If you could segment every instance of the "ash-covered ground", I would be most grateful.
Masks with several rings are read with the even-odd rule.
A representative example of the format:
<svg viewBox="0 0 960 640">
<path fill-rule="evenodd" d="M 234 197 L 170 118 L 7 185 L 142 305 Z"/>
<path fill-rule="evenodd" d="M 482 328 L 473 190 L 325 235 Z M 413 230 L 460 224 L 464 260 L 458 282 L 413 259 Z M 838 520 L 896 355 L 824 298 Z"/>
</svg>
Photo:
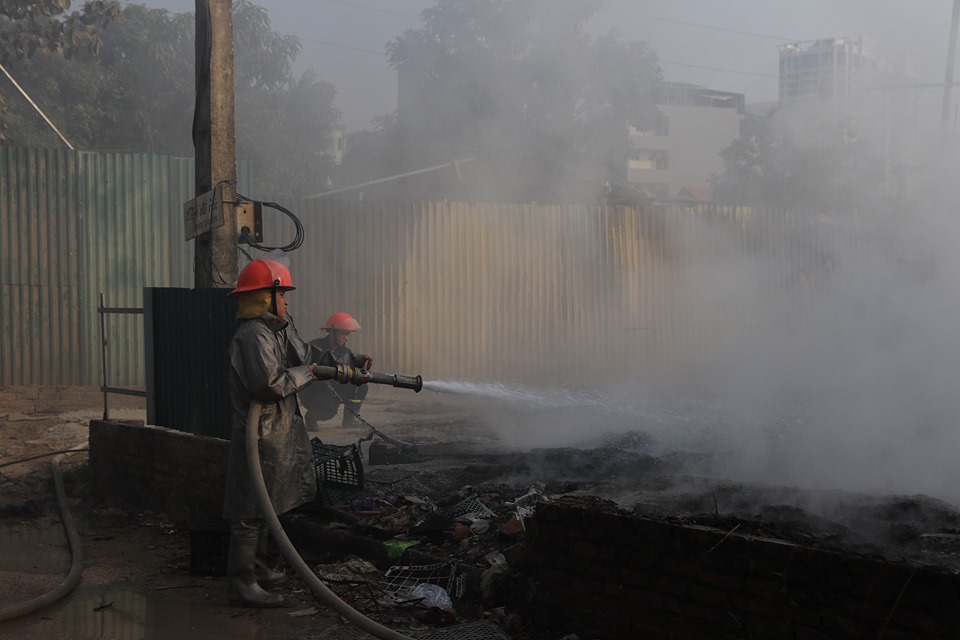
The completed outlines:
<svg viewBox="0 0 960 640">
<path fill-rule="evenodd" d="M 415 421 L 397 414 L 386 421 L 385 430 L 395 438 L 417 444 L 420 455 L 417 463 L 367 466 L 368 489 L 388 494 L 429 496 L 438 499 L 467 492 L 503 497 L 507 502 L 539 483 L 546 498 L 564 495 L 594 496 L 616 502 L 621 508 L 651 519 L 709 526 L 836 551 L 939 567 L 952 571 L 960 568 L 960 512 L 953 502 L 919 492 L 870 491 L 830 488 L 823 477 L 811 477 L 809 482 L 776 482 L 783 474 L 771 472 L 772 479 L 764 482 L 753 451 L 748 455 L 737 446 L 745 439 L 764 440 L 768 451 L 790 447 L 790 430 L 802 429 L 804 417 L 793 415 L 786 418 L 743 413 L 736 439 L 728 434 L 732 414 L 718 418 L 716 410 L 695 416 L 687 406 L 661 404 L 658 412 L 640 416 L 596 398 L 584 404 L 574 397 L 539 395 L 525 407 L 517 407 L 515 390 L 508 399 L 440 394 L 418 398 L 420 415 Z M 409 407 L 407 397 L 398 404 Z"/>
<path fill-rule="evenodd" d="M 463 394 L 409 393 L 374 387 L 362 414 L 389 438 L 415 444 L 416 454 L 389 464 L 371 464 L 368 428 L 340 428 L 338 416 L 311 433 L 331 445 L 361 442 L 366 483 L 363 497 L 337 506 L 342 518 L 303 517 L 324 534 L 322 545 L 300 549 L 325 566 L 354 562 L 348 556 L 374 548 L 383 568 L 399 560 L 384 558 L 380 543 L 335 550 L 325 544 L 343 531 L 422 554 L 402 561 L 418 563 L 435 559 L 454 564 L 469 577 L 466 594 L 454 597 L 458 621 L 493 620 L 517 638 L 537 638 L 483 590 L 493 584 L 483 578 L 497 575 L 499 554 L 511 565 L 523 552 L 524 536 L 514 517 L 522 509 L 567 495 L 607 499 L 643 518 L 700 525 L 842 552 L 957 570 L 960 516 L 952 501 L 921 492 L 860 491 L 830 487 L 830 476 L 812 475 L 807 483 L 777 481 L 790 475 L 758 464 L 757 452 L 790 449 L 792 433 L 803 431 L 807 417 L 773 420 L 744 413 L 740 422 L 700 406 L 658 404 L 655 412 L 639 396 L 635 407 L 563 392 L 531 398 L 511 392 L 520 402 Z M 163 514 L 116 514 L 117 523 L 107 524 L 84 506 L 89 493 L 84 456 L 76 454 L 64 462 L 79 521 L 86 524 L 83 541 L 86 556 L 95 560 L 85 571 L 84 584 L 122 587 L 210 613 L 214 625 L 236 613 L 225 604 L 223 579 L 196 580 L 187 575 L 190 543 L 187 530 L 173 531 Z M 12 460 L 83 444 L 87 422 L 98 414 L 87 406 L 83 413 L 45 416 L 4 415 L 3 460 Z M 22 530 L 57 524 L 27 510 L 33 503 L 52 513 L 48 459 L 39 459 L 3 468 L 4 516 Z M 295 620 L 314 630 L 335 622 L 329 612 L 315 607 L 304 589 L 292 587 L 288 596 L 298 607 Z M 59 619 L 24 621 L 20 637 L 74 637 Z M 290 629 L 289 612 L 259 612 L 252 625 Z M 449 619 L 428 620 L 422 607 L 398 616 L 422 625 L 447 624 Z M 485 507 L 465 518 L 452 515 L 458 504 L 474 499 Z M 35 634 L 38 625 L 59 625 L 57 633 Z M 140 417 L 141 410 L 122 417 Z"/>
</svg>

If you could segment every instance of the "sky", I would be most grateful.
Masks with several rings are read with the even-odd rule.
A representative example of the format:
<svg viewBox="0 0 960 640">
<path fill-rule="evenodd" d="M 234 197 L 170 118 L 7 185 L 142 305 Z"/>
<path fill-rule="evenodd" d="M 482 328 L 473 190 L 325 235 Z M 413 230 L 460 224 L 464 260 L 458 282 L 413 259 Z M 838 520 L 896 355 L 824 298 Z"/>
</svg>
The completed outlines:
<svg viewBox="0 0 960 640">
<path fill-rule="evenodd" d="M 932 83 L 944 81 L 952 4 L 951 0 L 725 0 L 607 0 L 605 7 L 586 27 L 597 35 L 615 31 L 625 40 L 646 41 L 659 56 L 666 81 L 692 83 L 723 91 L 744 92 L 748 104 L 777 100 L 778 46 L 790 42 L 842 36 L 856 38 L 862 34 L 877 39 L 879 47 L 891 56 L 909 55 L 919 62 L 923 82 Z M 403 32 L 421 26 L 419 12 L 435 4 L 434 0 L 253 0 L 268 11 L 274 30 L 299 36 L 303 48 L 294 69 L 299 73 L 311 69 L 338 89 L 337 104 L 348 132 L 369 128 L 373 119 L 396 109 L 396 75 L 387 62 L 384 46 Z M 942 94 L 937 88 L 916 90 L 926 116 L 937 120 Z M 179 13 L 195 10 L 195 0 L 144 0 L 142 4 Z"/>
</svg>

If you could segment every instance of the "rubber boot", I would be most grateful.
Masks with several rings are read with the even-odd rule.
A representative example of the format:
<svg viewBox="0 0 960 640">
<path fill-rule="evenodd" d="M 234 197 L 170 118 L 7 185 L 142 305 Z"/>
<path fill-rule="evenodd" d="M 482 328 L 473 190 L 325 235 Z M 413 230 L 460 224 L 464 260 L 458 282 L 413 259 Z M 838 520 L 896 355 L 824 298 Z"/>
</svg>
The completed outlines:
<svg viewBox="0 0 960 640">
<path fill-rule="evenodd" d="M 268 539 L 269 533 L 266 524 L 260 526 L 255 565 L 256 582 L 263 587 L 271 587 L 280 585 L 287 581 L 287 575 L 282 571 L 274 570 L 271 566 L 270 557 L 268 553 Z"/>
<path fill-rule="evenodd" d="M 227 567 L 228 581 L 228 601 L 231 605 L 266 608 L 285 606 L 283 595 L 266 592 L 256 581 L 256 560 L 259 536 L 259 526 L 242 521 L 231 523 L 231 538 L 229 548 Z"/>
</svg>

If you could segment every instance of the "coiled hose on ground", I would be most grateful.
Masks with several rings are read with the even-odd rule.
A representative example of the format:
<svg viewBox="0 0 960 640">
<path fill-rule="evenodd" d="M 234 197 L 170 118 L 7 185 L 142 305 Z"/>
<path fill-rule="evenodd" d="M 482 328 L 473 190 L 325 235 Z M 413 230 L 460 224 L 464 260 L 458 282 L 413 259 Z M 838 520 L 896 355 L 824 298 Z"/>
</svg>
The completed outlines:
<svg viewBox="0 0 960 640">
<path fill-rule="evenodd" d="M 0 609 L 0 621 L 8 621 L 32 613 L 57 601 L 69 594 L 79 581 L 81 577 L 83 566 L 83 559 L 79 536 L 68 505 L 64 488 L 62 474 L 59 464 L 64 455 L 57 455 L 51 461 L 51 466 L 60 516 L 67 538 L 71 554 L 71 565 L 67 576 L 62 582 L 51 590 L 40 596 L 23 602 Z"/>
<path fill-rule="evenodd" d="M 249 408 L 246 427 L 246 444 L 248 467 L 258 506 L 267 524 L 269 530 L 285 559 L 321 602 L 332 608 L 335 612 L 355 625 L 362 630 L 384 640 L 412 640 L 411 638 L 390 629 L 367 617 L 344 602 L 317 577 L 304 561 L 290 541 L 280 523 L 272 504 L 262 474 L 258 446 L 258 426 L 262 404 L 254 399 Z"/>
</svg>

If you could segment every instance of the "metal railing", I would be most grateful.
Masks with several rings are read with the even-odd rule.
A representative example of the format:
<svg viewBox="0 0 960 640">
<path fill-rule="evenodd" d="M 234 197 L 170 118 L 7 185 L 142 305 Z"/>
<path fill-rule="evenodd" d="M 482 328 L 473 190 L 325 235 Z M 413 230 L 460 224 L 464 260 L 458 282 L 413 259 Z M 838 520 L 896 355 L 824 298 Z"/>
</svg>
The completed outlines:
<svg viewBox="0 0 960 640">
<path fill-rule="evenodd" d="M 100 317 L 102 375 L 100 388 L 103 393 L 104 405 L 103 420 L 109 420 L 109 393 L 139 397 L 146 397 L 146 389 L 126 387 L 114 387 L 109 385 L 108 360 L 107 356 L 108 344 L 106 329 L 106 314 L 138 314 L 142 316 L 144 312 L 144 308 L 122 307 L 106 307 L 104 294 L 99 292 L 99 305 L 97 310 Z"/>
</svg>

